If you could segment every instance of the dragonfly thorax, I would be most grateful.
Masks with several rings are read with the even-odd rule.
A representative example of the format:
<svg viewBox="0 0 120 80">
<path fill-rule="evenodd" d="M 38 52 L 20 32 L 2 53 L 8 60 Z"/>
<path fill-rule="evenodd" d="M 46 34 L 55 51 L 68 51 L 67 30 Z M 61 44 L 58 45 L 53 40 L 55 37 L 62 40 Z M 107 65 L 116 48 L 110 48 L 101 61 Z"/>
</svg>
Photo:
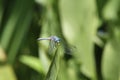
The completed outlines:
<svg viewBox="0 0 120 80">
<path fill-rule="evenodd" d="M 56 43 L 60 43 L 60 38 L 59 38 L 56 36 L 51 36 L 51 40 L 55 41 Z"/>
</svg>

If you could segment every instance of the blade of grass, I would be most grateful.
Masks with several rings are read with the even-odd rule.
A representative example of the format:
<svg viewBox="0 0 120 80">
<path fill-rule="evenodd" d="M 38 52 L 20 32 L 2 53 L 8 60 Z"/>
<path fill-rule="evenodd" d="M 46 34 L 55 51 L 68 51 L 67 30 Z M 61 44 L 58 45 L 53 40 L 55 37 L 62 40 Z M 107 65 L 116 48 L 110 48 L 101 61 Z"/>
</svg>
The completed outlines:
<svg viewBox="0 0 120 80">
<path fill-rule="evenodd" d="M 60 54 L 59 56 L 60 52 L 58 49 L 58 47 L 55 52 L 55 54 L 51 64 L 48 72 L 45 80 L 56 80 L 58 75 L 59 69 L 59 65 L 60 67 L 59 63 L 60 65 Z"/>
<path fill-rule="evenodd" d="M 119 65 L 120 61 L 119 63 L 120 59 L 120 26 L 116 26 L 116 24 L 112 25 L 114 24 L 112 22 L 110 25 L 111 28 L 108 29 L 111 29 L 110 35 L 111 34 L 109 37 L 109 39 L 105 47 L 103 56 L 102 61 L 102 71 L 103 79 L 106 80 L 118 80 L 119 79 L 120 71 L 120 63 Z"/>
<path fill-rule="evenodd" d="M 0 26 L 1 28 L 1 23 L 4 10 L 3 4 L 3 0 L 0 0 Z"/>
<path fill-rule="evenodd" d="M 13 4 L 14 5 L 13 10 L 12 8 L 10 13 L 11 15 L 10 14 L 9 19 L 5 22 L 5 26 L 3 27 L 5 27 L 1 36 L 1 43 L 2 47 L 6 50 L 8 48 L 10 41 L 10 40 L 12 36 L 14 31 L 17 24 L 16 24 L 18 20 L 21 16 L 20 16 L 23 10 L 22 5 L 21 7 L 22 1 L 16 0 L 15 3 L 15 5 Z"/>
<path fill-rule="evenodd" d="M 9 63 L 13 63 L 19 49 L 21 45 L 24 38 L 25 38 L 25 34 L 26 35 L 29 28 L 30 22 L 32 18 L 32 8 L 29 6 L 30 7 L 27 12 L 23 15 L 21 17 L 20 21 L 17 26 L 18 27 L 15 34 L 11 45 L 9 50 L 8 59 Z M 30 2 L 29 1 L 29 3 L 30 3 Z M 31 3 L 32 5 L 32 2 Z M 26 9 L 27 9 L 27 8 L 26 7 Z M 31 8 L 31 9 L 30 10 L 30 8 Z"/>
<path fill-rule="evenodd" d="M 24 55 L 20 57 L 20 61 L 26 65 L 30 67 L 40 73 L 44 73 L 45 75 L 45 73 L 43 69 L 42 65 L 39 59 L 32 56 L 26 56 Z"/>
<path fill-rule="evenodd" d="M 120 50 L 115 50 L 117 49 L 113 48 L 113 44 L 112 46 L 111 42 L 108 42 L 105 48 L 105 49 L 102 61 L 102 71 L 103 79 L 106 80 L 118 80 L 119 78 L 119 73 L 120 71 L 119 68 L 120 70 L 119 65 L 119 57 L 120 55 L 119 54 Z"/>
</svg>

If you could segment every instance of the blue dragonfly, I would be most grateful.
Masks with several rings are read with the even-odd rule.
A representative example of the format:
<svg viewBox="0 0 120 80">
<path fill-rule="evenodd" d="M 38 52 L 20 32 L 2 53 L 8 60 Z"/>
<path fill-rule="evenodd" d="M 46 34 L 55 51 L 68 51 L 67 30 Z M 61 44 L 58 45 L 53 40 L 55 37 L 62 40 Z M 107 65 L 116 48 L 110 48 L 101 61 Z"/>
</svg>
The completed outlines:
<svg viewBox="0 0 120 80">
<path fill-rule="evenodd" d="M 77 47 L 72 46 L 74 47 L 69 46 L 66 44 L 64 43 L 63 45 L 63 41 L 62 39 L 62 44 L 61 41 L 61 39 L 59 37 L 55 36 L 51 36 L 47 38 L 39 38 L 36 40 L 40 40 L 38 41 L 43 40 L 49 40 L 50 41 L 49 44 L 48 52 L 49 54 L 53 53 L 60 44 L 61 42 L 61 45 L 65 47 L 63 47 L 64 49 L 64 53 L 68 55 L 73 55 L 71 54 L 75 51 L 73 50 L 77 50 L 75 48 Z"/>
<path fill-rule="evenodd" d="M 48 52 L 50 53 L 54 53 L 53 52 L 58 46 L 59 44 L 60 46 L 60 41 L 61 41 L 59 37 L 55 36 L 50 36 L 52 37 L 44 38 L 39 38 L 36 40 L 49 40 L 50 41 L 49 44 L 49 48 Z"/>
</svg>

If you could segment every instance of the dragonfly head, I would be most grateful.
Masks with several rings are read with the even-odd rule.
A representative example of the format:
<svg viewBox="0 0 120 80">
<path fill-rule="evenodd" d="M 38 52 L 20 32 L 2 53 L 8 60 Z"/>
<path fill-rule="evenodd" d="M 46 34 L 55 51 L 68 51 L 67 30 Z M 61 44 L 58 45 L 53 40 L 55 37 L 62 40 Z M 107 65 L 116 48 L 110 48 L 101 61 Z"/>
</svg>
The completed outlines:
<svg viewBox="0 0 120 80">
<path fill-rule="evenodd" d="M 61 43 L 60 39 L 61 38 L 58 39 L 55 41 L 57 45 L 60 45 L 60 41 Z"/>
<path fill-rule="evenodd" d="M 51 39 L 57 43 L 58 44 L 59 44 L 61 40 L 59 40 L 61 39 L 56 36 L 52 36 L 52 38 Z"/>
</svg>

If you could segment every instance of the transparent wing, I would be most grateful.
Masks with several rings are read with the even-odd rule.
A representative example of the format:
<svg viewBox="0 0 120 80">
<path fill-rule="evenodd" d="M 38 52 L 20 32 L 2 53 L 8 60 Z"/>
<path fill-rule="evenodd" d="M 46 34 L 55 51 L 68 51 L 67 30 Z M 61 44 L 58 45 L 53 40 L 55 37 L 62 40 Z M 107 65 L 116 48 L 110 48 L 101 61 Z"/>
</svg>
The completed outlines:
<svg viewBox="0 0 120 80">
<path fill-rule="evenodd" d="M 65 56 L 66 54 L 69 55 L 75 55 L 75 53 L 77 49 L 77 47 L 76 46 L 71 44 L 71 45 L 64 40 L 62 38 L 61 41 L 62 43 L 61 44 L 64 49 Z"/>
<path fill-rule="evenodd" d="M 49 48 L 48 53 L 51 54 L 54 52 L 55 48 L 55 42 L 52 40 L 50 40 L 49 44 Z"/>
</svg>

